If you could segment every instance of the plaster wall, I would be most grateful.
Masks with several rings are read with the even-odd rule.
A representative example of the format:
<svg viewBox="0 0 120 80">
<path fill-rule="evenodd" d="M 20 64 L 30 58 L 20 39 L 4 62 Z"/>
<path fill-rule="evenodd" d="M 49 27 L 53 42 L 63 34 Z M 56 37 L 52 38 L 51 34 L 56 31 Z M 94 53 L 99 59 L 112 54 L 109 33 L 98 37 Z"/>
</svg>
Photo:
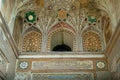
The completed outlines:
<svg viewBox="0 0 120 80">
<path fill-rule="evenodd" d="M 6 62 L 6 67 L 2 66 L 0 66 L 0 70 L 2 74 L 2 76 L 3 74 L 6 79 L 4 80 L 8 79 L 6 80 L 13 80 L 14 79 L 15 69 L 16 58 L 14 54 L 13 49 L 12 49 L 8 40 L 5 35 L 5 33 L 2 27 L 6 27 L 5 26 L 2 22 L 1 20 L 0 25 L 0 48 L 2 52 L 3 57 L 6 59 L 5 64 Z"/>
</svg>

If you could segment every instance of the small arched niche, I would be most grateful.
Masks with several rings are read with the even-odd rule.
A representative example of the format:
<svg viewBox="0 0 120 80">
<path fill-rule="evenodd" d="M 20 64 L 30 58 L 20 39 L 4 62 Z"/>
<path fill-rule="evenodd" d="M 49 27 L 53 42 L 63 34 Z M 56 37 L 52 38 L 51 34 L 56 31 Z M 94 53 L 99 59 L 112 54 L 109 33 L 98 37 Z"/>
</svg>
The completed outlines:
<svg viewBox="0 0 120 80">
<path fill-rule="evenodd" d="M 56 31 L 52 34 L 51 39 L 51 51 L 73 51 L 73 44 L 74 40 L 74 36 L 73 33 L 72 35 L 70 31 L 63 29 Z"/>
<path fill-rule="evenodd" d="M 88 32 L 83 33 L 82 37 L 83 45 L 83 50 L 89 52 L 101 52 L 102 50 L 102 43 L 99 35 L 96 33 L 92 31 L 88 31 Z"/>
<path fill-rule="evenodd" d="M 36 28 L 32 27 L 33 28 L 29 28 L 24 35 L 22 45 L 22 52 L 40 52 L 41 50 L 41 49 L 42 35 L 40 31 Z"/>
</svg>

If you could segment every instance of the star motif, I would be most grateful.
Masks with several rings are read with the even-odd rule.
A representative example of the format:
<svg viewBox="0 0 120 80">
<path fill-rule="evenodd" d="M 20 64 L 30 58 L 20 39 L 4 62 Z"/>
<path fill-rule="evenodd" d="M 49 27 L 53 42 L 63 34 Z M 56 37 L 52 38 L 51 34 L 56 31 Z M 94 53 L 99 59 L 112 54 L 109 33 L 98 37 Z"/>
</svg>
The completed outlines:
<svg viewBox="0 0 120 80">
<path fill-rule="evenodd" d="M 26 18 L 28 22 L 34 22 L 36 20 L 36 16 L 34 12 L 28 12 L 27 11 L 26 15 L 25 19 Z"/>
<path fill-rule="evenodd" d="M 58 19 L 61 20 L 65 20 L 68 16 L 68 15 L 67 11 L 60 9 L 59 8 L 57 15 Z"/>
</svg>

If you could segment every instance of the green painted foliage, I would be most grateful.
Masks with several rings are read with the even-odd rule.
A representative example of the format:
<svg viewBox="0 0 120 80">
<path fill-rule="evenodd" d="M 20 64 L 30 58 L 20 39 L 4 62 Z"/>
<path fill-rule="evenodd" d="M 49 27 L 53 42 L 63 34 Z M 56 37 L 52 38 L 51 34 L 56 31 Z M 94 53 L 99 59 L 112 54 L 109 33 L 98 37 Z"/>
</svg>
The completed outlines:
<svg viewBox="0 0 120 80">
<path fill-rule="evenodd" d="M 36 17 L 35 13 L 30 11 L 31 12 L 27 12 L 26 14 L 26 17 L 25 17 L 28 22 L 32 22 L 32 24 L 35 20 L 36 22 Z"/>
<path fill-rule="evenodd" d="M 98 20 L 96 18 L 92 18 L 92 16 L 88 16 L 88 20 L 92 23 L 96 22 Z"/>
</svg>

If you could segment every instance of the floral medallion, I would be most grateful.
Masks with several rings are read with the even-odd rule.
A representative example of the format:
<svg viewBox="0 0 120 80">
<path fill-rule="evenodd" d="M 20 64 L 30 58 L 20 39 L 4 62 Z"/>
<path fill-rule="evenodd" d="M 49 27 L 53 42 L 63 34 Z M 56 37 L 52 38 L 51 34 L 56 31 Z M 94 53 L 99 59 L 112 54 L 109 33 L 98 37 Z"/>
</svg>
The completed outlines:
<svg viewBox="0 0 120 80">
<path fill-rule="evenodd" d="M 29 65 L 28 62 L 24 61 L 22 62 L 20 62 L 19 67 L 22 69 L 27 69 Z"/>
<path fill-rule="evenodd" d="M 68 16 L 68 15 L 67 11 L 63 9 L 59 9 L 57 15 L 59 21 L 63 20 L 64 22 Z"/>
<path fill-rule="evenodd" d="M 94 16 L 88 16 L 88 21 L 91 23 L 93 23 L 97 21 L 96 17 Z"/>
<path fill-rule="evenodd" d="M 36 22 L 36 17 L 35 13 L 30 11 L 31 12 L 27 12 L 25 17 L 28 22 L 32 22 L 32 24 L 35 20 Z"/>
<path fill-rule="evenodd" d="M 106 65 L 105 66 L 105 62 L 101 61 L 98 61 L 96 65 L 98 67 L 96 68 L 103 69 L 104 69 Z"/>
</svg>

